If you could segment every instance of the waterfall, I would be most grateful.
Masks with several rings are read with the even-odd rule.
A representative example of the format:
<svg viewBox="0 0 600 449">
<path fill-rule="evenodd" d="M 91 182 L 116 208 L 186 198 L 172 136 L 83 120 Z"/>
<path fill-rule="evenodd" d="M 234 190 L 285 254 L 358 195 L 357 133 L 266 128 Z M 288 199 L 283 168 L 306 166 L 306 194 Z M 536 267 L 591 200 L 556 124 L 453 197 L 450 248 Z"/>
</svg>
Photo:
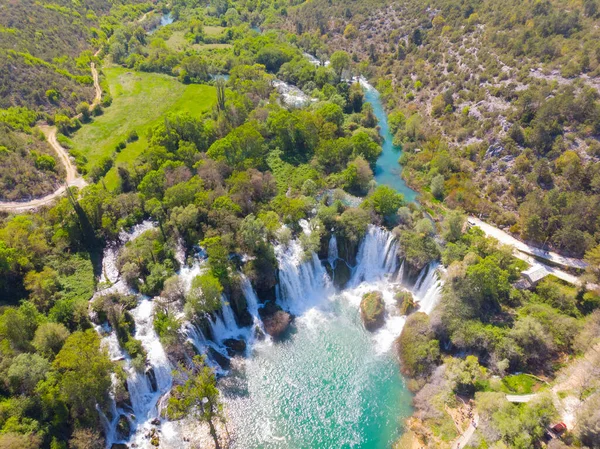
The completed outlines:
<svg viewBox="0 0 600 449">
<path fill-rule="evenodd" d="M 350 285 L 354 287 L 365 281 L 371 281 L 382 278 L 385 275 L 394 273 L 397 267 L 397 244 L 392 233 L 382 228 L 376 226 L 370 225 L 368 231 L 359 248 L 357 259 L 357 264 Z"/>
<path fill-rule="evenodd" d="M 153 315 L 154 303 L 150 299 L 141 297 L 137 307 L 131 311 L 135 324 L 135 338 L 141 342 L 144 349 L 147 353 L 147 363 L 148 367 L 144 372 L 140 372 L 135 369 L 130 358 L 120 347 L 114 331 L 110 331 L 105 327 L 98 326 L 97 330 L 101 333 L 109 332 L 102 338 L 102 345 L 108 349 L 111 360 L 124 360 L 123 367 L 127 373 L 127 384 L 132 410 L 125 410 L 118 408 L 112 395 L 109 403 L 111 420 L 98 407 L 100 419 L 104 428 L 108 449 L 112 444 L 127 441 L 133 442 L 140 447 L 144 447 L 145 436 L 155 418 L 159 418 L 159 410 L 158 403 L 161 397 L 169 391 L 172 384 L 171 367 L 163 348 L 153 327 Z M 117 428 L 119 420 L 123 416 L 131 422 L 132 435 L 118 435 Z M 113 375 L 113 385 L 117 379 Z"/>
<path fill-rule="evenodd" d="M 307 95 L 300 89 L 281 80 L 276 79 L 271 82 L 274 88 L 278 91 L 282 99 L 285 104 L 292 107 L 299 108 L 305 106 L 313 101 L 317 101 L 311 98 Z"/>
<path fill-rule="evenodd" d="M 232 308 L 223 295 L 221 298 L 221 314 L 215 313 L 214 319 L 210 321 L 213 337 L 217 342 L 221 343 L 228 338 L 236 338 L 245 334 L 245 331 L 239 328 L 236 322 Z"/>
<path fill-rule="evenodd" d="M 440 267 L 438 262 L 431 262 L 428 266 L 424 267 L 421 271 L 413 289 L 413 293 L 415 300 L 419 305 L 419 310 L 427 314 L 430 314 L 439 301 L 441 294 L 442 286 L 442 282 L 438 275 L 438 271 Z"/>
<path fill-rule="evenodd" d="M 170 389 L 172 385 L 171 366 L 153 326 L 153 318 L 154 304 L 152 300 L 143 297 L 136 308 L 131 311 L 135 324 L 135 338 L 141 342 L 144 349 L 147 353 L 147 362 L 148 368 L 143 373 L 136 370 L 133 366 L 129 365 L 127 383 L 132 406 L 136 420 L 130 441 L 143 448 L 147 433 L 154 424 L 155 419 L 160 419 L 159 401 Z"/>
<path fill-rule="evenodd" d="M 303 261 L 304 252 L 299 242 L 295 239 L 286 246 L 279 244 L 275 247 L 275 252 L 279 265 L 279 280 L 278 299 L 282 307 L 297 315 L 322 301 L 327 295 L 331 284 L 325 269 L 318 258 L 316 254 L 312 253 L 307 261 Z"/>
<path fill-rule="evenodd" d="M 109 244 L 104 251 L 102 261 L 102 273 L 99 282 L 101 289 L 94 295 L 93 299 L 99 295 L 113 293 L 117 292 L 125 294 L 129 294 L 133 293 L 130 287 L 120 278 L 120 274 L 117 267 L 118 251 L 120 247 L 124 246 L 127 242 L 135 239 L 144 232 L 155 228 L 155 224 L 147 219 L 146 221 L 132 227 L 130 231 L 120 231 L 118 242 Z"/>
<path fill-rule="evenodd" d="M 332 234 L 332 235 L 329 241 L 328 250 L 328 261 L 331 267 L 335 269 L 335 264 L 338 258 L 337 238 L 335 234 Z"/>
<path fill-rule="evenodd" d="M 396 277 L 397 282 L 401 284 L 403 283 L 404 279 L 404 259 L 402 259 L 402 261 Z"/>
</svg>

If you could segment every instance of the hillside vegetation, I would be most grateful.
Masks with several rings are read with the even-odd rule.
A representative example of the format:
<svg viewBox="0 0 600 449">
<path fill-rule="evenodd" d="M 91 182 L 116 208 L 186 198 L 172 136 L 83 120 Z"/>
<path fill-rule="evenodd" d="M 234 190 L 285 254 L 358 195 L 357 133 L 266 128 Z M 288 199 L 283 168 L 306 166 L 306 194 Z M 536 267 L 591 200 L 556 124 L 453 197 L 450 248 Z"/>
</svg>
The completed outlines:
<svg viewBox="0 0 600 449">
<path fill-rule="evenodd" d="M 65 123 L 65 118 L 75 115 L 78 105 L 91 102 L 94 96 L 93 80 L 90 71 L 90 63 L 94 58 L 93 54 L 104 44 L 112 32 L 113 22 L 118 16 L 120 21 L 129 14 L 134 16 L 149 5 L 122 6 L 127 3 L 140 3 L 135 1 L 113 2 L 106 0 L 87 0 L 82 2 L 26 0 L 0 3 L 0 125 L 1 129 L 0 200 L 27 200 L 51 193 L 62 182 L 64 171 L 54 152 L 38 132 L 31 129 L 38 120 Z"/>
<path fill-rule="evenodd" d="M 32 166 L 51 181 L 62 174 L 45 155 L 34 124 L 41 119 L 55 124 L 90 184 L 33 213 L 0 216 L 0 448 L 53 449 L 102 449 L 108 439 L 99 411 L 110 416 L 112 400 L 121 411 L 133 408 L 127 378 L 150 379 L 153 352 L 161 346 L 175 375 L 164 410 L 169 420 L 192 416 L 201 424 L 222 418 L 214 370 L 189 344 L 190 323 L 211 339 L 209 322 L 223 316 L 224 297 L 239 327 L 255 328 L 243 290 L 246 278 L 262 304 L 260 314 L 267 332 L 281 336 L 294 321 L 277 303 L 279 271 L 277 252 L 293 240 L 305 260 L 326 259 L 333 234 L 341 257 L 352 266 L 370 225 L 385 227 L 396 239 L 385 258 L 399 257 L 407 280 L 437 266 L 444 282 L 440 303 L 430 315 L 419 312 L 411 295 L 400 291 L 394 299 L 407 316 L 396 350 L 407 385 L 414 393 L 414 414 L 398 447 L 449 448 L 470 421 L 465 414 L 470 406 L 481 419 L 470 445 L 482 448 L 543 448 L 548 424 L 568 420 L 569 430 L 549 448 L 598 448 L 600 297 L 583 283 L 574 287 L 550 276 L 526 290 L 518 281 L 527 265 L 505 247 L 465 224 L 467 212 L 484 215 L 526 239 L 585 257 L 591 263 L 585 281 L 600 282 L 599 103 L 596 84 L 599 59 L 595 2 L 437 1 L 223 1 L 171 0 L 168 4 L 30 3 L 33 28 L 20 7 L 6 13 L 0 31 L 31 43 L 13 41 L 7 54 L 61 79 L 61 85 L 30 84 L 14 102 L 4 92 L 0 123 L 8 136 L 0 157 Z M 422 195 L 411 204 L 392 187 L 375 183 L 373 171 L 383 148 L 377 118 L 361 84 L 348 78 L 361 73 L 376 84 L 389 110 L 389 125 L 403 151 L 404 176 Z M 94 112 L 86 108 L 89 66 L 95 46 L 101 47 L 103 102 Z M 364 314 L 385 318 L 387 307 L 377 291 L 365 296 Z M 143 426 L 150 443 L 160 448 L 162 420 L 148 419 Z M 116 429 L 125 441 L 131 438 L 131 422 L 143 423 L 144 418 L 120 415 Z M 187 284 L 178 272 L 202 253 L 202 270 Z M 111 346 L 124 356 L 111 361 L 96 330 L 111 330 Z M 64 21 L 65 37 L 37 13 L 48 10 Z M 280 80 L 302 90 L 301 102 L 290 102 Z M 505 394 L 536 394 L 530 403 L 510 404 Z M 145 221 L 145 230 L 123 244 L 122 233 Z M 47 181 L 32 177 L 27 185 L 15 182 L 21 194 Z M 228 368 L 230 361 L 209 345 L 215 363 Z M 149 316 L 137 316 L 140 295 L 146 296 Z M 164 8 L 175 21 L 156 29 Z M 107 271 L 122 289 L 107 293 Z M 161 344 L 145 350 L 152 328 Z M 340 263 L 331 268 L 348 278 L 349 267 Z M 244 340 L 232 341 L 237 353 L 246 351 Z M 316 65 L 304 52 L 331 63 Z M 56 40 L 57 50 L 42 50 Z M 106 264 L 114 254 L 114 271 Z M 68 118 L 81 111 L 81 120 Z"/>
<path fill-rule="evenodd" d="M 404 150 L 405 177 L 414 187 L 430 193 L 428 201 L 482 215 L 533 243 L 549 245 L 563 252 L 580 256 L 600 244 L 600 102 L 600 48 L 598 36 L 598 3 L 594 0 L 579 2 L 504 2 L 484 1 L 462 2 L 442 1 L 368 2 L 369 7 L 351 2 L 338 2 L 334 5 L 318 0 L 297 8 L 290 16 L 289 28 L 306 32 L 298 42 L 310 51 L 313 42 L 326 40 L 333 48 L 346 50 L 356 62 L 353 70 L 376 78 L 391 115 L 391 123 L 397 142 Z"/>
</svg>

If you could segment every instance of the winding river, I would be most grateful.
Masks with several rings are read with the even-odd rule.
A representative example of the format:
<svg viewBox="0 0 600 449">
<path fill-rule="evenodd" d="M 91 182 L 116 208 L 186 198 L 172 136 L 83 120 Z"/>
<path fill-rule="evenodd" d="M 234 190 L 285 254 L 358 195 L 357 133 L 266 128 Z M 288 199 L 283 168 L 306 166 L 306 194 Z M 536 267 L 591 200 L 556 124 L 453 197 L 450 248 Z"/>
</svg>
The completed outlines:
<svg viewBox="0 0 600 449">
<path fill-rule="evenodd" d="M 293 252 L 280 255 L 281 285 L 295 285 L 301 291 L 280 292 L 288 309 L 297 315 L 292 333 L 285 341 L 274 343 L 268 340 L 255 343 L 252 354 L 248 359 L 239 362 L 230 375 L 224 378 L 222 389 L 225 396 L 235 447 L 246 449 L 271 448 L 275 449 L 342 448 L 387 449 L 402 434 L 402 421 L 411 414 L 411 396 L 406 388 L 393 353 L 393 342 L 402 329 L 405 318 L 395 315 L 393 280 L 399 285 L 398 268 L 388 255 L 396 251 L 393 239 L 386 231 L 371 228 L 360 250 L 350 287 L 338 293 L 329 283 L 322 264 L 318 260 L 300 265 L 301 269 L 286 268 L 298 255 Z M 417 195 L 402 181 L 398 159 L 401 151 L 394 146 L 378 91 L 363 81 L 367 101 L 373 105 L 383 139 L 383 151 L 377 163 L 375 174 L 377 182 L 389 185 L 402 193 L 408 201 L 414 201 Z M 373 334 L 366 331 L 360 319 L 359 306 L 362 294 L 374 290 L 382 290 L 389 314 L 384 328 Z M 423 309 L 430 310 L 437 299 L 439 285 L 431 270 L 412 289 Z"/>
</svg>

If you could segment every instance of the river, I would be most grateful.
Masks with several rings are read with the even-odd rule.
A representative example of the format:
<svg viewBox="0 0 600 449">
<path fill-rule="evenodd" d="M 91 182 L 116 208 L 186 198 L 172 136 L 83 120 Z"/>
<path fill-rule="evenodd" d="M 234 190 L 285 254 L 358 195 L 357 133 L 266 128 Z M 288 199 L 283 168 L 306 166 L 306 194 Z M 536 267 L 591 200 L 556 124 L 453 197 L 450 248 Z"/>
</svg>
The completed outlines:
<svg viewBox="0 0 600 449">
<path fill-rule="evenodd" d="M 389 256 L 396 250 L 393 239 L 387 231 L 372 227 L 359 254 L 350 288 L 337 293 L 329 283 L 321 262 L 299 263 L 294 252 L 279 254 L 281 286 L 288 284 L 297 287 L 287 292 L 282 288 L 280 303 L 297 315 L 292 334 L 282 342 L 256 342 L 251 357 L 238 363 L 232 373 L 224 380 L 223 387 L 235 449 L 291 449 L 344 448 L 387 449 L 402 434 L 402 421 L 411 414 L 411 395 L 406 388 L 393 352 L 393 341 L 401 332 L 405 317 L 396 316 L 393 295 L 401 280 L 395 278 L 398 268 Z M 364 82 L 366 101 L 371 103 L 378 119 L 383 142 L 383 151 L 376 165 L 375 178 L 378 183 L 390 185 L 405 196 L 408 201 L 415 201 L 416 195 L 400 177 L 401 168 L 398 163 L 401 150 L 393 146 L 385 112 L 378 93 L 373 87 Z M 383 292 L 389 314 L 384 328 L 373 334 L 366 331 L 360 319 L 359 306 L 362 295 L 375 289 Z M 439 284 L 432 270 L 412 289 L 423 310 L 431 310 L 439 294 Z"/>
<path fill-rule="evenodd" d="M 375 116 L 377 117 L 380 130 L 380 134 L 383 139 L 382 152 L 376 163 L 374 175 L 378 184 L 385 184 L 390 186 L 404 195 L 405 199 L 410 202 L 415 201 L 417 196 L 416 192 L 406 185 L 405 181 L 401 178 L 402 166 L 397 162 L 402 153 L 401 149 L 393 145 L 393 136 L 390 132 L 386 113 L 380 98 L 380 93 L 374 88 L 366 83 L 363 83 L 365 90 L 365 100 L 372 104 Z"/>
<path fill-rule="evenodd" d="M 416 281 L 406 283 L 396 254 L 397 248 L 393 234 L 381 228 L 371 225 L 360 246 L 347 288 L 338 292 L 333 286 L 325 268 L 325 263 L 338 264 L 347 263 L 338 258 L 337 239 L 331 237 L 327 261 L 320 261 L 315 254 L 306 262 L 298 239 L 275 248 L 279 266 L 278 304 L 296 316 L 290 333 L 283 341 L 255 340 L 250 328 L 238 329 L 230 306 L 224 300 L 223 315 L 211 324 L 215 342 L 209 342 L 191 328 L 188 334 L 195 346 L 204 353 L 208 346 L 224 352 L 220 345 L 224 338 L 235 336 L 247 339 L 250 347 L 249 357 L 233 359 L 231 371 L 219 380 L 233 441 L 232 447 L 239 449 L 309 449 L 342 448 L 387 449 L 402 434 L 402 421 L 411 414 L 411 395 L 406 388 L 394 355 L 393 344 L 403 328 L 405 317 L 398 315 L 393 293 L 399 288 L 410 289 L 424 312 L 430 312 L 439 298 L 440 286 L 434 266 L 426 268 Z M 153 441 L 148 437 L 158 430 L 162 447 L 169 449 L 192 447 L 188 441 L 198 426 L 192 422 L 180 429 L 177 424 L 160 417 L 159 408 L 172 383 L 170 362 L 153 328 L 153 300 L 144 297 L 132 312 L 136 327 L 135 338 L 140 340 L 148 354 L 148 369 L 145 374 L 137 372 L 119 346 L 114 331 L 98 328 L 113 360 L 123 360 L 132 405 L 119 407 L 112 401 L 110 413 L 101 415 L 108 443 L 129 442 L 140 448 L 150 449 Z M 376 91 L 364 82 L 367 99 L 373 104 L 384 140 L 383 152 L 377 164 L 376 179 L 402 192 L 409 201 L 417 197 L 399 177 L 398 150 L 392 146 L 384 111 Z M 375 290 L 382 292 L 387 312 L 385 325 L 375 333 L 366 332 L 360 318 L 359 307 L 362 295 Z M 109 289 L 127 289 L 116 270 L 116 249 L 107 247 L 103 263 L 106 280 L 115 284 Z M 256 325 L 261 326 L 256 296 L 248 281 L 244 292 Z M 184 267 L 180 273 L 188 286 L 192 277 L 200 272 L 203 260 L 199 259 L 192 267 Z M 144 223 L 121 237 L 122 245 L 155 225 Z M 118 425 L 124 418 L 130 423 L 133 435 L 120 434 Z M 303 226 L 304 232 L 310 232 L 309 226 Z"/>
</svg>

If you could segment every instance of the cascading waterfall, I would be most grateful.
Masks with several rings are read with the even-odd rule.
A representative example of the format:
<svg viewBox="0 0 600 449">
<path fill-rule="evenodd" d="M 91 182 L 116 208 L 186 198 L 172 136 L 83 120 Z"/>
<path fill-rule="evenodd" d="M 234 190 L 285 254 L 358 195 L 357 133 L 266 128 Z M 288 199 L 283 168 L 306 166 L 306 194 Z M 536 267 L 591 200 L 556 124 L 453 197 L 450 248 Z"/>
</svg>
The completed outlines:
<svg viewBox="0 0 600 449">
<path fill-rule="evenodd" d="M 287 246 L 280 244 L 276 245 L 275 252 L 279 265 L 279 279 L 278 300 L 283 308 L 296 315 L 321 302 L 331 288 L 331 283 L 326 271 L 317 256 L 314 252 L 305 261 L 304 252 L 298 240 L 293 240 Z"/>
<path fill-rule="evenodd" d="M 413 294 L 421 312 L 428 314 L 430 314 L 439 301 L 441 295 L 442 285 L 442 281 L 437 273 L 441 269 L 438 262 L 431 262 L 430 264 L 422 269 L 418 279 L 413 288 Z"/>
<path fill-rule="evenodd" d="M 259 308 L 258 299 L 256 293 L 247 277 L 243 274 L 241 274 L 241 286 L 242 292 L 246 300 L 248 311 L 253 318 L 253 322 L 254 328 L 259 328 L 263 335 L 266 335 L 262 321 L 262 320 L 259 314 Z M 254 336 L 256 332 L 252 332 L 252 339 Z"/>
<path fill-rule="evenodd" d="M 393 235 L 387 230 L 371 225 L 359 248 L 357 260 L 348 289 L 336 295 L 324 265 L 313 252 L 307 256 L 298 240 L 276 245 L 275 252 L 279 265 L 278 302 L 285 309 L 297 316 L 304 325 L 312 326 L 328 318 L 317 310 L 326 310 L 335 298 L 345 298 L 350 305 L 357 308 L 364 293 L 375 290 L 381 291 L 388 311 L 385 325 L 371 336 L 375 345 L 375 353 L 386 353 L 401 331 L 405 318 L 398 315 L 393 294 L 402 283 L 403 266 L 398 270 L 397 244 Z M 141 297 L 138 306 L 131 311 L 136 327 L 135 338 L 141 341 L 147 353 L 148 369 L 144 372 L 136 372 L 129 357 L 119 346 L 115 333 L 105 326 L 98 328 L 112 360 L 121 360 L 128 375 L 127 384 L 131 402 L 131 410 L 128 406 L 118 407 L 113 400 L 106 417 L 99 409 L 109 448 L 114 443 L 133 443 L 139 448 L 151 448 L 151 442 L 147 435 L 155 428 L 163 430 L 165 439 L 170 438 L 182 447 L 187 445 L 173 429 L 176 424 L 161 420 L 160 415 L 161 401 L 172 387 L 171 366 L 153 326 L 154 303 L 151 299 Z M 191 323 L 185 323 L 182 331 L 201 354 L 207 354 L 207 361 L 220 374 L 227 374 L 210 357 L 209 348 L 225 356 L 223 341 L 229 338 L 244 338 L 248 343 L 248 356 L 252 353 L 249 346 L 255 344 L 254 329 L 263 327 L 259 312 L 260 304 L 249 280 L 241 273 L 241 289 L 247 303 L 248 311 L 253 318 L 253 326 L 244 329 L 238 326 L 232 309 L 225 297 L 221 297 L 222 309 L 209 322 L 213 336 L 212 340 L 207 339 L 199 328 Z M 432 264 L 421 271 L 412 291 L 423 312 L 430 313 L 439 298 L 441 283 L 437 276 L 438 264 Z M 202 272 L 204 260 L 199 256 L 191 266 L 182 266 L 179 274 L 187 291 L 190 287 L 193 278 Z M 106 293 L 121 283 L 118 274 L 106 269 L 111 263 L 116 267 L 117 251 L 108 249 L 111 259 L 105 262 L 106 281 L 113 283 L 113 287 L 99 293 Z M 333 266 L 339 259 L 336 236 L 329 239 L 327 261 Z M 119 435 L 117 427 L 123 416 L 130 421 L 131 435 Z M 123 236 L 122 241 L 127 241 L 152 227 L 152 223 L 145 223 L 127 236 Z M 306 234 L 311 232 L 310 223 L 304 221 L 300 224 Z M 184 252 L 178 250 L 178 258 L 182 264 Z"/>
<path fill-rule="evenodd" d="M 328 261 L 331 267 L 334 268 L 337 261 L 339 257 L 338 254 L 337 239 L 335 234 L 332 234 L 328 245 Z"/>
<path fill-rule="evenodd" d="M 156 423 L 155 419 L 160 419 L 159 401 L 170 389 L 172 385 L 172 368 L 153 326 L 153 318 L 154 304 L 152 300 L 144 298 L 131 312 L 135 322 L 135 338 L 139 340 L 147 353 L 147 362 L 149 367 L 144 374 L 130 367 L 127 382 L 131 400 L 136 419 L 136 425 L 131 441 L 139 447 L 151 447 L 147 438 L 147 434 L 151 427 Z"/>
<path fill-rule="evenodd" d="M 98 295 L 120 292 L 124 294 L 132 294 L 131 288 L 121 279 L 119 271 L 117 267 L 118 252 L 119 248 L 126 244 L 127 242 L 136 238 L 144 232 L 155 228 L 155 223 L 147 220 L 135 226 L 129 231 L 121 231 L 119 235 L 118 243 L 109 245 L 104 251 L 102 261 L 102 272 L 99 283 L 102 287 L 94 297 Z"/>
<path fill-rule="evenodd" d="M 376 226 L 370 225 L 366 234 L 359 248 L 357 259 L 357 263 L 350 286 L 357 287 L 361 282 L 377 280 L 385 275 L 392 274 L 396 271 L 398 259 L 397 256 L 397 244 L 395 238 L 392 233 L 382 228 Z"/>
<path fill-rule="evenodd" d="M 237 325 L 233 311 L 225 296 L 221 296 L 221 314 L 216 313 L 211 323 L 211 329 L 213 337 L 217 342 L 221 343 L 228 338 L 238 338 L 246 333 L 246 332 Z"/>
</svg>

